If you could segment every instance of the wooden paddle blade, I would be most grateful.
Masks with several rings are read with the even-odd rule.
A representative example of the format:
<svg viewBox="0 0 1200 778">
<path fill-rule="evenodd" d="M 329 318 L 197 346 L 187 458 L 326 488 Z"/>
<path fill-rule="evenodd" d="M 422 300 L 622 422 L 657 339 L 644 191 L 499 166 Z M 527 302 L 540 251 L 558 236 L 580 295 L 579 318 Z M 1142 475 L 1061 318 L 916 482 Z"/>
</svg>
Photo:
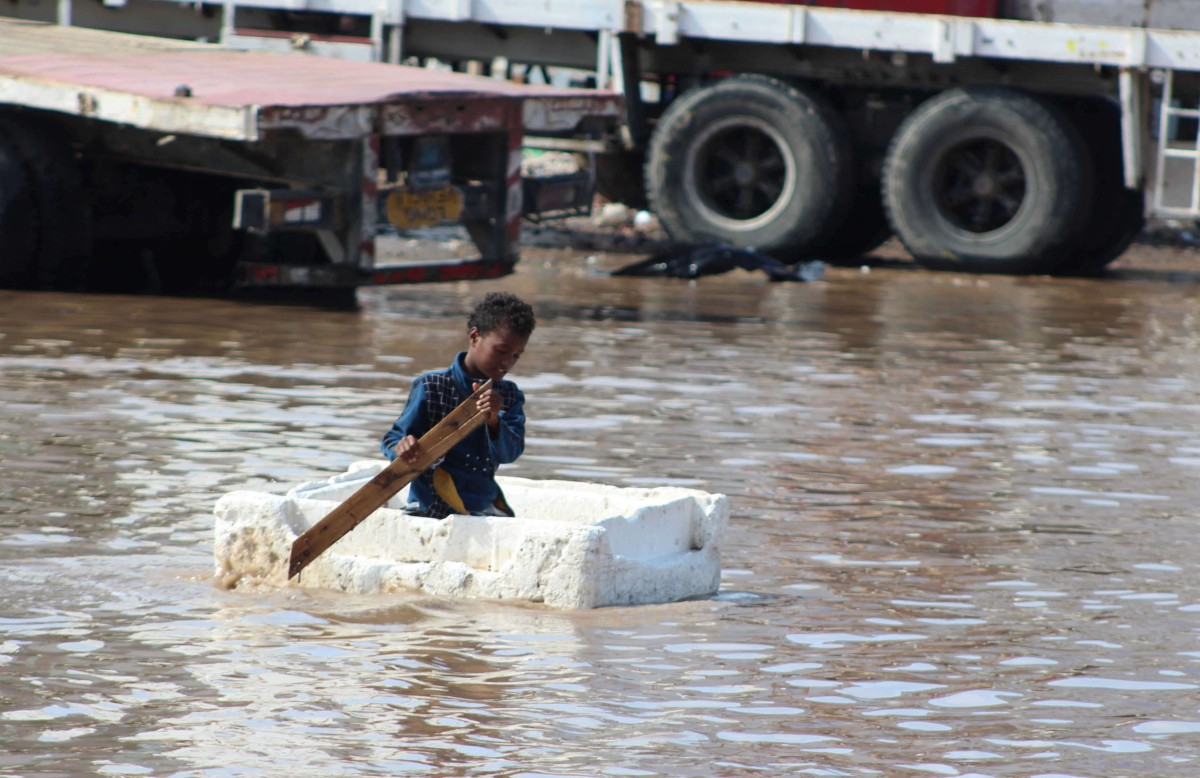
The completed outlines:
<svg viewBox="0 0 1200 778">
<path fill-rule="evenodd" d="M 487 420 L 485 415 L 476 410 L 477 398 L 491 388 L 493 382 L 489 380 L 418 440 L 419 455 L 414 462 L 405 462 L 397 458 L 317 523 L 303 533 L 293 542 L 289 563 L 288 579 L 293 578 L 316 558 L 395 495 L 406 485 L 430 468 L 456 445 L 481 426 Z"/>
</svg>

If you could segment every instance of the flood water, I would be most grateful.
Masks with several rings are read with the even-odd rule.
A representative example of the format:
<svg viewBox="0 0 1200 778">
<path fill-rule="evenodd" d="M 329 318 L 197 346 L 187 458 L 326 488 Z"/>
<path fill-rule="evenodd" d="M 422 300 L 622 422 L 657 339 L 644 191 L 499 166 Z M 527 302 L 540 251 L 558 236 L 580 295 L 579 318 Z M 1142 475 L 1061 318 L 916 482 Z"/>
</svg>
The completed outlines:
<svg viewBox="0 0 1200 778">
<path fill-rule="evenodd" d="M 497 281 L 366 290 L 357 311 L 257 301 L 0 292 L 0 776 L 893 776 L 1190 777 L 1200 772 L 1200 280 L 1187 274 L 1127 274 L 1104 280 L 985 278 L 894 268 L 832 271 L 818 284 L 773 284 L 750 272 L 690 281 L 607 277 L 577 253 L 529 252 L 517 275 Z M 416 373 L 444 366 L 465 343 L 465 312 L 490 288 L 513 291 L 535 303 L 540 324 L 514 377 L 528 396 L 528 450 L 505 474 L 635 484 L 681 484 L 729 495 L 732 513 L 718 597 L 676 604 L 574 612 L 401 593 L 363 597 L 294 588 L 223 591 L 212 582 L 212 504 L 227 490 L 283 490 L 374 456 Z"/>
</svg>

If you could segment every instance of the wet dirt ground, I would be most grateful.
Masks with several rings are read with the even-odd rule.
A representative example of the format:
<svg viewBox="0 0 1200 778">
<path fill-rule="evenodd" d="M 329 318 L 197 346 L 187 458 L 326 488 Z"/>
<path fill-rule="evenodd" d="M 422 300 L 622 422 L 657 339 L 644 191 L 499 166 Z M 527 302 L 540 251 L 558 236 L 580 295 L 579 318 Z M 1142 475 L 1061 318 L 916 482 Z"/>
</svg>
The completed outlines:
<svg viewBox="0 0 1200 778">
<path fill-rule="evenodd" d="M 1200 252 L 1144 244 L 1103 279 L 983 277 L 919 271 L 894 250 L 863 268 L 831 268 L 821 282 L 779 285 L 744 270 L 694 281 L 609 277 L 604 273 L 638 257 L 597 243 L 563 251 L 547 236 L 505 280 L 361 291 L 357 310 L 263 301 L 0 292 L 0 775 L 22 776 L 135 775 L 740 776 L 1193 776 L 1200 773 L 1200 307 Z M 541 322 L 514 377 L 529 397 L 528 451 L 507 474 L 637 484 L 683 484 L 730 495 L 732 514 L 719 596 L 681 604 L 571 612 L 398 593 L 366 597 L 290 588 L 223 591 L 212 582 L 212 504 L 223 492 L 246 488 L 279 491 L 374 456 L 416 373 L 445 365 L 463 345 L 466 311 L 489 288 L 511 290 L 533 302 Z"/>
</svg>

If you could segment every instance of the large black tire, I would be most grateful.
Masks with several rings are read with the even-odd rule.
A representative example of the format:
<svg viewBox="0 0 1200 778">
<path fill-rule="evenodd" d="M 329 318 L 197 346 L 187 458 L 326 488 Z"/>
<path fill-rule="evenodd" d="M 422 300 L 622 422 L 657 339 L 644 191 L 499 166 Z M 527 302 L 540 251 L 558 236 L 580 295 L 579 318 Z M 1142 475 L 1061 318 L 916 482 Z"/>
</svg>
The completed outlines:
<svg viewBox="0 0 1200 778">
<path fill-rule="evenodd" d="M 595 158 L 596 192 L 609 201 L 621 203 L 631 208 L 640 209 L 647 208 L 649 204 L 645 190 L 643 174 L 645 162 L 645 154 L 641 151 L 621 151 L 598 154 Z"/>
<path fill-rule="evenodd" d="M 126 165 L 116 169 L 94 169 L 92 179 L 96 186 L 94 200 L 97 213 L 106 217 L 99 224 L 111 230 L 97 241 L 95 284 L 112 291 L 166 293 L 223 293 L 233 285 L 236 262 L 242 256 L 244 234 L 231 228 L 236 183 L 216 176 L 140 166 Z"/>
<path fill-rule="evenodd" d="M 855 191 L 853 199 L 847 210 L 845 219 L 835 232 L 811 250 L 812 255 L 833 265 L 844 266 L 856 264 L 865 256 L 888 240 L 892 233 L 882 201 L 879 180 L 873 179 L 864 183 Z"/>
<path fill-rule="evenodd" d="M 694 88 L 672 103 L 657 124 L 649 145 L 645 177 L 650 204 L 672 239 L 690 243 L 719 243 L 771 253 L 787 262 L 800 258 L 841 223 L 853 181 L 851 149 L 839 115 L 817 95 L 772 78 L 750 75 L 731 77 L 711 85 Z"/>
<path fill-rule="evenodd" d="M 888 153 L 883 173 L 885 206 L 894 231 L 911 254 L 926 267 L 970 272 L 1049 273 L 1064 261 L 1085 220 L 1092 175 L 1083 144 L 1066 118 L 1046 103 L 1017 90 L 995 87 L 973 87 L 947 91 L 921 104 L 898 129 Z"/>
<path fill-rule="evenodd" d="M 1093 195 L 1090 199 L 1090 211 L 1082 231 L 1057 271 L 1061 274 L 1096 275 L 1119 257 L 1141 233 L 1145 225 L 1144 196 L 1140 190 L 1126 189 L 1124 180 L 1120 106 L 1108 98 L 1091 97 L 1069 101 L 1062 106 L 1088 148 L 1095 179 Z"/>
<path fill-rule="evenodd" d="M 12 143 L 0 136 L 0 288 L 25 288 L 32 284 L 37 252 L 37 225 L 35 197 L 32 191 L 32 183 L 21 155 Z"/>
<path fill-rule="evenodd" d="M 243 248 L 245 234 L 233 228 L 235 185 L 230 182 L 201 175 L 189 176 L 184 175 L 186 197 L 179 204 L 181 211 L 179 216 L 186 226 L 180 240 L 173 242 L 168 252 L 157 257 L 158 273 L 166 291 L 196 293 L 224 293 L 232 288 L 235 278 L 235 269 Z"/>
<path fill-rule="evenodd" d="M 30 228 L 35 246 L 32 260 L 23 273 L 23 285 L 60 289 L 73 289 L 85 286 L 92 247 L 91 216 L 82 175 L 69 147 L 46 128 L 34 126 L 12 119 L 0 119 L 0 137 L 20 158 L 32 210 Z"/>
</svg>

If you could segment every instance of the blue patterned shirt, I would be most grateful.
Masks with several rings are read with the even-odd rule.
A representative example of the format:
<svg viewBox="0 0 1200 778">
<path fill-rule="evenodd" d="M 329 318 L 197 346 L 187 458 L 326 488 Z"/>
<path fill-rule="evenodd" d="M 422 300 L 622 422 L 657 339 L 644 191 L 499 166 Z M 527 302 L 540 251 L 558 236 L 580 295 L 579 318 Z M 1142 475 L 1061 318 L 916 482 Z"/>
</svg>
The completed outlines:
<svg viewBox="0 0 1200 778">
<path fill-rule="evenodd" d="M 503 397 L 504 409 L 500 412 L 498 429 L 494 432 L 485 424 L 458 444 L 434 467 L 414 480 L 410 488 L 410 499 L 419 503 L 421 515 L 443 518 L 454 511 L 438 496 L 433 486 L 432 471 L 440 466 L 450 474 L 466 509 L 471 513 L 480 513 L 491 507 L 500 492 L 494 478 L 498 465 L 514 462 L 523 453 L 525 424 L 524 395 L 513 381 L 501 380 L 492 385 Z M 382 439 L 381 450 L 390 461 L 395 459 L 395 445 L 409 434 L 419 438 L 472 394 L 474 378 L 467 374 L 464 363 L 466 352 L 460 352 L 452 365 L 444 370 L 426 372 L 416 378 L 402 413 Z"/>
</svg>

